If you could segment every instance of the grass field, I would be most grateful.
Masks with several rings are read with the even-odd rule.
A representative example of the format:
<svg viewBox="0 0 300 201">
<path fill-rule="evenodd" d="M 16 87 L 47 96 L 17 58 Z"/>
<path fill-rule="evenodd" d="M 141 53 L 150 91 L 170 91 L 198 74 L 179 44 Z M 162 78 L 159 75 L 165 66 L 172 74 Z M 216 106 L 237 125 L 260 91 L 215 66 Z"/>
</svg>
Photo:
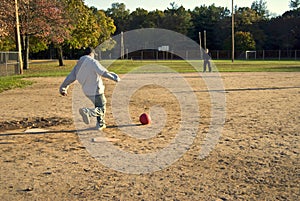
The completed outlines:
<svg viewBox="0 0 300 201">
<path fill-rule="evenodd" d="M 6 90 L 18 87 L 24 87 L 28 85 L 32 84 L 32 82 L 27 80 L 23 80 L 22 78 L 34 77 L 49 77 L 66 76 L 72 69 L 77 62 L 74 60 L 64 60 L 65 66 L 59 67 L 57 61 L 33 61 L 30 65 L 29 69 L 24 71 L 23 75 L 3 77 L 0 77 L 0 93 Z M 214 63 L 216 67 L 219 72 L 300 72 L 300 61 L 253 61 L 237 60 L 233 63 L 229 60 L 215 60 Z M 165 66 L 170 68 L 180 73 L 194 72 L 203 70 L 202 69 L 201 65 L 197 70 L 189 64 L 192 63 L 198 66 L 203 62 L 197 61 L 189 61 L 189 62 L 181 60 L 171 61 L 170 60 L 164 61 L 148 61 L 150 60 L 142 61 L 124 61 L 118 60 L 113 62 L 111 61 L 101 61 L 102 65 L 106 66 L 110 71 L 113 71 L 119 74 L 124 74 L 129 72 L 133 70 L 138 67 L 149 65 L 153 65 L 153 73 L 158 69 L 154 66 Z"/>
<path fill-rule="evenodd" d="M 214 63 L 216 67 L 219 72 L 300 72 L 300 61 L 253 61 L 237 60 L 233 63 L 229 60 L 215 60 Z M 197 71 L 188 63 L 192 63 L 196 65 L 202 64 L 202 61 L 188 61 L 190 62 L 180 60 L 172 61 L 121 61 L 117 60 L 113 64 L 109 66 L 109 69 L 116 72 L 121 74 L 126 73 L 130 71 L 134 68 L 140 66 L 153 64 L 167 66 L 180 73 L 195 72 Z M 105 61 L 101 63 L 106 66 L 109 62 Z M 201 72 L 202 68 L 200 65 L 198 70 Z"/>
</svg>

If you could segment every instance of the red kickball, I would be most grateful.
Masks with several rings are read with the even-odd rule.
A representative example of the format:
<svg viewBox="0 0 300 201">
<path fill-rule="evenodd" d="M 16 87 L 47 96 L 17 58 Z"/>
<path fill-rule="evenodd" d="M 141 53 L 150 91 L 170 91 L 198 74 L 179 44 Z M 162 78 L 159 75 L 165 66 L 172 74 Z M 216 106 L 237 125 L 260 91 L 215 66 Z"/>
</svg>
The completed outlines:
<svg viewBox="0 0 300 201">
<path fill-rule="evenodd" d="M 140 115 L 139 119 L 141 124 L 146 125 L 151 123 L 151 119 L 149 115 L 146 113 L 144 113 Z"/>
</svg>

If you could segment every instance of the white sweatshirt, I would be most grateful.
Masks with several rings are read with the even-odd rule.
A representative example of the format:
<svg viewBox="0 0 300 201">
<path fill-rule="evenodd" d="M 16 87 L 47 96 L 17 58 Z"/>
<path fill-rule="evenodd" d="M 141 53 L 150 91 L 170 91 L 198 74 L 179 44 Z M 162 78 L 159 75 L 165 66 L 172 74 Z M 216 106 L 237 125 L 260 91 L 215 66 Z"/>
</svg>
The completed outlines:
<svg viewBox="0 0 300 201">
<path fill-rule="evenodd" d="M 106 68 L 102 66 L 99 62 L 90 56 L 88 55 L 84 55 L 86 56 L 82 56 L 78 62 L 70 73 L 63 82 L 60 87 L 60 91 L 65 90 L 63 91 L 67 91 L 68 87 L 72 83 L 76 80 L 81 84 L 83 92 L 88 96 L 92 96 L 97 95 L 105 93 L 104 92 L 105 87 L 101 78 L 101 76 L 103 76 L 110 79 L 115 81 L 119 81 L 119 77 L 114 73 L 110 72 L 108 72 Z"/>
</svg>

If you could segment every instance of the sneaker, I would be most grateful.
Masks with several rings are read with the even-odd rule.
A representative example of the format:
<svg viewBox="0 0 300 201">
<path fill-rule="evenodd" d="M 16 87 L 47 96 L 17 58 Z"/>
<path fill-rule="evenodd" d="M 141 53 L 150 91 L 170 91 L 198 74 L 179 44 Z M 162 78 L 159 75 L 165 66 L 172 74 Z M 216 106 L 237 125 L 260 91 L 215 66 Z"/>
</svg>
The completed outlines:
<svg viewBox="0 0 300 201">
<path fill-rule="evenodd" d="M 80 115 L 81 115 L 83 120 L 85 124 L 89 124 L 90 122 L 90 116 L 88 110 L 85 108 L 80 108 L 79 111 Z"/>
<path fill-rule="evenodd" d="M 102 130 L 106 128 L 106 125 L 105 124 L 101 124 L 97 123 L 96 128 L 96 130 Z"/>
</svg>

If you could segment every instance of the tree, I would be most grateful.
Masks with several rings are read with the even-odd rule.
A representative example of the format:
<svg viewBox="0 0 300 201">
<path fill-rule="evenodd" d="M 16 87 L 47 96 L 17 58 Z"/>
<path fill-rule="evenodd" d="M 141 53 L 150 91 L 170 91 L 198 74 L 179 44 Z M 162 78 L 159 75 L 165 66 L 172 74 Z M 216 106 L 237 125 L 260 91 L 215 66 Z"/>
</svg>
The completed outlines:
<svg viewBox="0 0 300 201">
<path fill-rule="evenodd" d="M 96 21 L 98 25 L 100 28 L 100 36 L 98 39 L 98 45 L 103 42 L 111 38 L 111 35 L 116 31 L 116 27 L 114 24 L 114 23 L 113 19 L 107 16 L 106 16 L 104 11 L 98 10 L 99 11 L 95 11 L 94 14 L 96 18 Z"/>
<path fill-rule="evenodd" d="M 130 12 L 126 7 L 124 3 L 113 3 L 111 8 L 107 9 L 107 10 L 105 13 L 107 16 L 112 18 L 113 19 L 116 26 L 116 30 L 115 34 L 120 34 L 122 30 L 123 31 L 127 31 L 127 25 Z"/>
<path fill-rule="evenodd" d="M 257 22 L 261 21 L 264 18 L 254 10 L 250 8 L 246 7 L 242 7 L 237 10 L 236 11 L 235 16 L 236 28 L 241 30 L 245 30 L 248 27 L 252 25 Z"/>
<path fill-rule="evenodd" d="M 100 37 L 98 38 L 98 42 L 97 46 L 101 44 L 100 50 L 103 51 L 110 50 L 114 47 L 116 43 L 111 37 L 112 34 L 116 31 L 116 27 L 114 24 L 114 23 L 113 19 L 105 15 L 104 11 L 98 10 L 96 8 L 92 7 L 93 13 L 96 19 L 96 21 L 98 25 L 100 28 Z"/>
<path fill-rule="evenodd" d="M 84 0 L 64 0 L 65 6 L 65 14 L 69 21 L 70 26 L 69 27 L 70 36 L 62 45 L 68 49 L 79 49 L 84 48 L 90 46 L 94 47 L 98 45 L 99 41 L 98 41 L 101 34 L 101 30 L 97 22 L 97 20 L 93 12 L 97 13 L 97 9 L 95 12 L 94 8 L 90 8 L 84 4 Z M 59 54 L 60 66 L 62 66 L 63 62 L 62 57 L 63 53 L 62 51 L 63 49 L 61 45 L 56 45 Z"/>
<path fill-rule="evenodd" d="M 182 6 L 181 5 L 178 9 L 177 5 L 173 4 L 171 4 L 172 8 L 168 8 L 168 9 L 164 11 L 164 17 L 160 28 L 163 28 L 175 31 L 182 34 L 187 35 L 189 30 L 192 26 L 191 17 L 190 13 Z"/>
<path fill-rule="evenodd" d="M 235 49 L 241 51 L 251 50 L 255 50 L 256 44 L 252 35 L 250 32 L 237 31 L 234 36 L 235 38 Z M 224 49 L 230 49 L 231 45 L 231 36 L 229 36 L 224 42 Z"/>
<path fill-rule="evenodd" d="M 300 7 L 300 0 L 290 0 L 290 2 L 289 7 L 293 9 L 298 9 L 296 8 Z"/>
<path fill-rule="evenodd" d="M 70 38 L 66 41 L 66 45 L 70 47 L 72 49 L 78 49 L 90 46 L 97 46 L 98 44 L 98 40 L 100 36 L 100 28 L 95 17 L 93 8 L 90 9 L 90 8 L 85 5 L 84 4 L 83 0 L 73 0 L 68 2 L 67 8 L 65 12 L 66 12 L 70 19 L 72 19 L 70 22 L 72 27 L 70 32 L 71 38 Z"/>
<path fill-rule="evenodd" d="M 0 50 L 5 51 L 15 50 L 16 46 L 15 41 L 12 37 L 6 37 L 2 36 L 1 38 L 0 36 Z"/>
<path fill-rule="evenodd" d="M 5 0 L 1 2 L 0 17 L 0 50 L 8 51 L 9 50 L 13 50 L 17 49 L 15 41 L 15 32 L 16 34 L 15 27 L 15 12 L 14 1 L 11 1 Z"/>
<path fill-rule="evenodd" d="M 255 42 L 253 37 L 251 33 L 249 32 L 244 32 L 240 31 L 235 33 L 235 46 L 236 50 L 240 50 L 244 51 L 249 50 L 255 50 Z"/>
<path fill-rule="evenodd" d="M 12 24 L 7 24 L 7 18 L 10 17 L 14 19 L 15 19 L 14 14 L 13 4 L 10 2 L 6 0 L 1 2 L 0 17 L 0 38 L 3 38 L 9 36 L 9 33 L 12 28 L 8 26 L 12 26 Z"/>
<path fill-rule="evenodd" d="M 136 10 L 131 13 L 130 13 L 129 17 L 128 28 L 130 30 L 142 28 L 149 28 L 152 24 L 147 20 L 148 14 L 149 14 L 147 10 L 141 8 L 137 8 Z"/>
<path fill-rule="evenodd" d="M 29 45 L 30 37 L 35 37 L 46 43 L 52 42 L 59 43 L 63 42 L 68 36 L 68 29 L 65 28 L 68 26 L 68 19 L 65 19 L 63 9 L 64 11 L 63 5 L 60 0 L 19 0 L 19 7 L 20 29 L 22 44 L 22 54 L 24 63 L 23 68 L 26 69 L 28 68 L 29 51 Z M 15 35 L 15 19 L 14 14 L 15 12 L 13 8 L 14 2 L 9 0 L 2 0 L 3 5 L 5 6 L 5 10 L 4 15 L 1 19 L 6 25 L 11 37 Z"/>
<path fill-rule="evenodd" d="M 266 44 L 265 48 L 272 49 L 283 49 L 281 48 L 290 49 L 299 49 L 300 47 L 300 8 L 296 9 L 298 10 L 293 10 L 285 12 L 283 16 L 271 19 L 264 27 L 264 30 L 267 36 L 268 40 Z"/>
<path fill-rule="evenodd" d="M 59 0 L 23 0 L 20 4 L 20 17 L 22 45 L 24 64 L 24 69 L 27 69 L 28 65 L 30 40 L 29 37 L 34 37 L 38 38 L 41 42 L 49 44 L 49 43 L 53 43 L 57 45 L 63 43 L 65 39 L 69 37 L 69 20 L 65 17 L 64 12 L 64 4 Z"/>
<path fill-rule="evenodd" d="M 194 7 L 196 8 L 192 11 L 190 11 L 192 17 L 193 29 L 191 29 L 189 35 L 193 40 L 198 41 L 199 37 L 199 32 L 203 33 L 204 29 L 207 33 L 207 46 L 215 48 L 222 48 L 223 42 L 227 37 L 230 33 L 231 19 L 230 15 L 230 11 L 226 8 L 222 7 L 217 7 L 213 4 L 209 6 Z"/>
<path fill-rule="evenodd" d="M 265 19 L 269 17 L 269 11 L 267 9 L 267 5 L 266 7 L 267 2 L 264 0 L 256 0 L 252 3 L 251 8 L 251 9 L 257 12 L 259 16 L 260 16 Z"/>
<path fill-rule="evenodd" d="M 89 7 L 85 5 L 83 0 L 65 0 L 65 15 L 69 20 L 70 28 L 69 26 L 70 37 L 62 44 L 67 50 L 74 49 L 80 49 L 85 48 L 89 46 L 96 47 L 105 40 L 110 38 L 111 34 L 115 32 L 116 28 L 111 18 L 106 16 L 104 12 L 94 7 Z M 62 61 L 62 46 L 58 46 L 59 54 Z M 64 65 L 61 61 L 59 66 Z"/>
</svg>

